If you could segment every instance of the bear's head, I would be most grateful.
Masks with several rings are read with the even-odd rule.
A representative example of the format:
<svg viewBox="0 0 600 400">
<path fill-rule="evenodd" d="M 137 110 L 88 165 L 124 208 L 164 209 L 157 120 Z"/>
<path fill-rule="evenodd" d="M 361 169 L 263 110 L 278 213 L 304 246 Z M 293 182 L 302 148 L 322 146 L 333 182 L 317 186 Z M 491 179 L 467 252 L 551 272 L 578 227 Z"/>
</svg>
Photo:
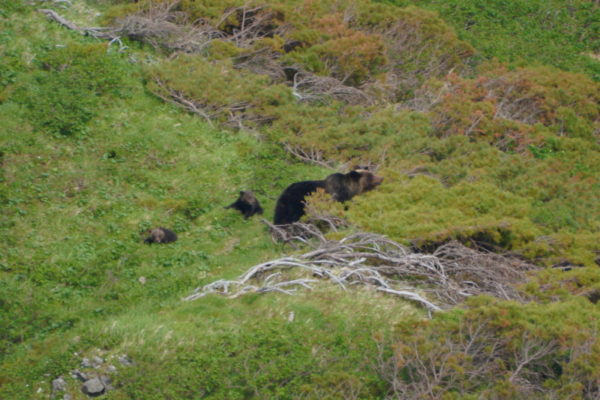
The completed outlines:
<svg viewBox="0 0 600 400">
<path fill-rule="evenodd" d="M 251 205 L 257 203 L 257 199 L 252 191 L 240 191 L 240 193 L 239 200 L 247 203 Z"/>
<path fill-rule="evenodd" d="M 352 187 L 355 187 L 356 194 L 360 194 L 373 189 L 378 186 L 382 183 L 384 178 L 376 175 L 369 171 L 364 169 L 356 169 L 345 175 L 350 178 L 353 183 Z"/>
</svg>

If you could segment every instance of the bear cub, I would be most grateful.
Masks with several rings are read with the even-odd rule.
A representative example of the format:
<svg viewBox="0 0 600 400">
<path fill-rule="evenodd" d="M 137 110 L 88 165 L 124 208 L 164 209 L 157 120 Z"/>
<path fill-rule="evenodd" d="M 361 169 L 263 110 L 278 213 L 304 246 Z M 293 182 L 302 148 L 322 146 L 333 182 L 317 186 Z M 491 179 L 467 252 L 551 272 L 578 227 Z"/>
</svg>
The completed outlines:
<svg viewBox="0 0 600 400">
<path fill-rule="evenodd" d="M 324 180 L 306 181 L 294 183 L 285 189 L 279 198 L 276 205 L 274 221 L 274 225 L 279 225 L 290 224 L 297 221 L 305 214 L 304 203 L 306 197 L 319 189 L 323 189 L 332 196 L 334 200 L 341 202 L 347 201 L 351 199 L 355 196 L 373 189 L 383 182 L 383 178 L 375 175 L 369 171 L 364 169 L 356 169 L 346 174 L 338 173 L 330 175 Z"/>
<path fill-rule="evenodd" d="M 144 242 L 148 244 L 154 243 L 161 244 L 169 243 L 174 242 L 178 239 L 176 233 L 166 228 L 160 227 L 149 231 L 149 235 Z"/>
<path fill-rule="evenodd" d="M 252 191 L 240 191 L 239 197 L 236 201 L 225 208 L 226 209 L 233 208 L 239 211 L 243 214 L 245 219 L 247 219 L 255 214 L 263 214 L 263 210 L 258 200 Z"/>
</svg>

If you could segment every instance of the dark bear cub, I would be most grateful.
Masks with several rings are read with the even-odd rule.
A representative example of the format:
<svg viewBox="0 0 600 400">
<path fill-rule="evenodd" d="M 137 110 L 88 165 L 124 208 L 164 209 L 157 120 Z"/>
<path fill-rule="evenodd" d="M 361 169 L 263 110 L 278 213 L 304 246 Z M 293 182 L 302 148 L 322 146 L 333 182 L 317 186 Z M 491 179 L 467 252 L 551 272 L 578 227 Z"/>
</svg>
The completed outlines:
<svg viewBox="0 0 600 400">
<path fill-rule="evenodd" d="M 329 176 L 324 180 L 310 181 L 306 181 L 294 183 L 284 190 L 277 202 L 275 212 L 274 223 L 277 225 L 290 224 L 299 220 L 305 214 L 304 205 L 305 197 L 316 191 L 320 188 L 323 189 L 332 196 L 334 200 L 341 202 L 347 201 L 357 195 L 373 189 L 382 183 L 383 178 L 375 175 L 368 170 L 360 169 L 356 169 L 346 174 L 336 173 Z"/>
<path fill-rule="evenodd" d="M 239 211 L 243 214 L 245 219 L 247 219 L 255 214 L 262 214 L 263 210 L 258 200 L 252 191 L 240 191 L 238 199 L 233 203 L 226 207 L 226 209 L 233 208 Z"/>
<path fill-rule="evenodd" d="M 176 233 L 166 228 L 160 227 L 149 231 L 149 236 L 145 239 L 145 243 L 149 244 L 154 243 L 162 244 L 174 242 L 178 239 Z"/>
</svg>

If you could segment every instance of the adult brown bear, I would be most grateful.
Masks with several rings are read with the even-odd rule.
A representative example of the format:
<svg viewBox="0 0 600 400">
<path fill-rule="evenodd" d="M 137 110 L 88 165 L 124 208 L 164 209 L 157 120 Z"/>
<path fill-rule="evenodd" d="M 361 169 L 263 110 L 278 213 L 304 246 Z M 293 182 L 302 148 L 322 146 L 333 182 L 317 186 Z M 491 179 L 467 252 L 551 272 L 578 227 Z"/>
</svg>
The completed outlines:
<svg viewBox="0 0 600 400">
<path fill-rule="evenodd" d="M 323 189 L 332 196 L 334 200 L 341 202 L 346 201 L 357 195 L 373 189 L 382 183 L 383 178 L 375 175 L 369 171 L 362 169 L 356 169 L 346 174 L 338 173 L 330 175 L 324 180 L 305 181 L 294 183 L 285 189 L 279 198 L 276 205 L 274 220 L 274 225 L 279 225 L 290 224 L 299 220 L 305 214 L 304 205 L 305 197 L 316 191 L 320 188 Z"/>
</svg>

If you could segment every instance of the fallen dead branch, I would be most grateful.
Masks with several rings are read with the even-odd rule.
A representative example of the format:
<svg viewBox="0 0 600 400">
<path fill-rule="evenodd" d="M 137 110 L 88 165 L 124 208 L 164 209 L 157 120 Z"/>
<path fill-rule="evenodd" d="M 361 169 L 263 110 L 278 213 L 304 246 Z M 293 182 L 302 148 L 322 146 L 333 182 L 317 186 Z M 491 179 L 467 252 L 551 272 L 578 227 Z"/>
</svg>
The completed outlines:
<svg viewBox="0 0 600 400">
<path fill-rule="evenodd" d="M 300 160 L 304 162 L 314 164 L 333 170 L 337 170 L 336 163 L 331 160 L 327 160 L 323 154 L 323 152 L 314 148 L 310 148 L 306 149 L 296 145 L 292 145 L 286 142 L 284 145 L 285 150 Z"/>
<path fill-rule="evenodd" d="M 38 12 L 42 13 L 52 20 L 67 28 L 78 32 L 83 35 L 88 35 L 97 38 L 107 40 L 112 40 L 119 36 L 115 34 L 114 28 L 88 27 L 79 27 L 74 23 L 61 16 L 53 10 L 47 9 L 38 9 Z"/>
<path fill-rule="evenodd" d="M 273 291 L 290 294 L 302 288 L 311 289 L 317 278 L 334 282 L 344 290 L 355 285 L 362 285 L 416 302 L 430 311 L 438 311 L 461 302 L 467 297 L 479 294 L 488 294 L 503 299 L 524 300 L 513 285 L 524 281 L 525 272 L 535 267 L 525 262 L 495 254 L 481 252 L 470 249 L 457 242 L 450 242 L 439 247 L 434 254 L 415 253 L 406 247 L 383 236 L 364 232 L 352 234 L 340 240 L 329 240 L 313 224 L 297 223 L 284 227 L 270 225 L 275 235 L 289 243 L 298 242 L 311 247 L 311 251 L 298 255 L 285 257 L 253 266 L 246 273 L 234 280 L 220 280 L 196 289 L 185 301 L 191 301 L 215 292 L 233 298 L 248 293 L 263 293 Z M 435 296 L 437 304 L 425 297 L 425 293 Z"/>
<path fill-rule="evenodd" d="M 192 113 L 196 114 L 202 117 L 207 121 L 209 125 L 213 126 L 212 121 L 213 116 L 212 113 L 216 110 L 207 111 L 205 107 L 187 98 L 179 91 L 170 88 L 163 82 L 159 79 L 155 78 L 155 82 L 165 93 L 165 94 L 160 91 L 153 91 L 156 95 L 165 101 L 181 107 Z"/>
<path fill-rule="evenodd" d="M 165 101 L 181 107 L 190 112 L 198 115 L 202 117 L 212 126 L 215 120 L 227 127 L 233 128 L 246 129 L 266 124 L 273 120 L 274 117 L 257 113 L 251 103 L 242 101 L 237 103 L 225 104 L 217 104 L 203 103 L 187 97 L 182 91 L 171 88 L 163 81 L 156 76 L 153 81 L 159 89 L 151 91 Z"/>
<path fill-rule="evenodd" d="M 164 10 L 158 9 L 153 9 L 146 14 L 128 16 L 118 21 L 118 25 L 115 29 L 119 34 L 141 42 L 147 43 L 158 49 L 164 49 L 170 52 L 199 53 L 205 50 L 210 44 L 212 40 L 224 37 L 224 33 L 214 28 L 207 22 L 203 20 L 199 20 L 192 24 L 179 24 L 174 22 L 175 18 L 169 9 Z"/>
<path fill-rule="evenodd" d="M 352 105 L 359 105 L 368 106 L 376 104 L 376 100 L 360 89 L 346 85 L 341 81 L 332 77 L 320 76 L 304 71 L 298 69 L 293 75 L 292 82 L 293 94 L 301 101 L 310 102 L 321 101 L 326 98 L 330 98 L 336 100 Z"/>
</svg>

